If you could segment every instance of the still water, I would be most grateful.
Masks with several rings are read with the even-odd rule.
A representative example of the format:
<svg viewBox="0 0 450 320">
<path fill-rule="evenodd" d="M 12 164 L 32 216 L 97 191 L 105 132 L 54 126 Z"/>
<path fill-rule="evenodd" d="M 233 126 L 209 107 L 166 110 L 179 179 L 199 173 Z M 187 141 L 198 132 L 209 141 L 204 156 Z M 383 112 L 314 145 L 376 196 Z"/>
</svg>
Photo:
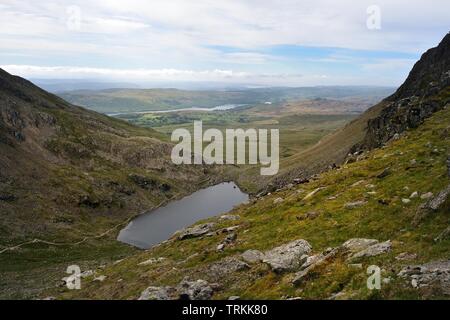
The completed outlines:
<svg viewBox="0 0 450 320">
<path fill-rule="evenodd" d="M 248 201 L 248 195 L 240 190 L 234 182 L 225 182 L 198 191 L 179 200 L 173 201 L 164 206 L 148 212 L 139 216 L 134 219 L 123 229 L 119 233 L 118 240 L 125 243 L 144 249 L 149 248 L 171 237 L 175 231 L 180 230 L 200 220 L 228 212 L 235 206 Z"/>
</svg>

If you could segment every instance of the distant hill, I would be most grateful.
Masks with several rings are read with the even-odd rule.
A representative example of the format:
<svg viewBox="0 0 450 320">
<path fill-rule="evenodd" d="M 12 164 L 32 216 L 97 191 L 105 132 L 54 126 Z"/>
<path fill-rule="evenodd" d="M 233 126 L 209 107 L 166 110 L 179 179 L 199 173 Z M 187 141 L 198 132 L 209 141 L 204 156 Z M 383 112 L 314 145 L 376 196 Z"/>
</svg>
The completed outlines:
<svg viewBox="0 0 450 320">
<path fill-rule="evenodd" d="M 208 108 L 228 104 L 256 104 L 268 102 L 277 103 L 292 100 L 300 100 L 321 98 L 345 100 L 346 99 L 362 99 L 366 102 L 375 103 L 394 92 L 394 88 L 357 86 L 332 86 L 328 87 L 267 88 L 213 91 L 215 90 L 192 91 L 173 89 L 119 89 L 93 90 L 78 90 L 58 93 L 60 97 L 72 103 L 103 113 L 120 113 L 156 110 L 168 110 L 193 107 Z"/>
<path fill-rule="evenodd" d="M 53 93 L 57 93 L 61 92 L 79 90 L 101 90 L 115 88 L 140 88 L 136 84 L 124 82 L 105 82 L 95 81 L 67 79 L 30 79 L 33 83 L 45 90 Z"/>
</svg>

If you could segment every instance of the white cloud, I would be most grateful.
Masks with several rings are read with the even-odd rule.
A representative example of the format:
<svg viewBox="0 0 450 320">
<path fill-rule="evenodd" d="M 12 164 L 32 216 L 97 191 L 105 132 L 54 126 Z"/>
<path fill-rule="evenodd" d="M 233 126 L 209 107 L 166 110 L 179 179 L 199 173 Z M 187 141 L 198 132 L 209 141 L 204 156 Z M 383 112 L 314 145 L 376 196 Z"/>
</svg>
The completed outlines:
<svg viewBox="0 0 450 320">
<path fill-rule="evenodd" d="M 253 75 L 272 72 L 278 75 L 290 69 L 289 61 L 283 61 L 282 55 L 275 56 L 267 53 L 266 49 L 278 45 L 291 45 L 402 52 L 417 55 L 437 43 L 449 29 L 450 0 L 378 0 L 374 2 L 370 0 L 316 0 L 312 1 L 294 0 L 228 0 L 224 1 L 210 0 L 126 0 L 43 0 L 39 1 L 19 0 L 2 0 L 0 7 L 0 51 L 3 57 L 8 57 L 7 64 L 44 65 L 65 65 L 102 66 L 110 70 L 114 68 L 143 68 L 147 70 L 241 70 Z M 402 59 L 369 63 L 356 61 L 367 71 L 379 71 L 409 64 Z M 381 10 L 381 30 L 368 30 L 366 26 L 367 6 L 377 4 Z M 80 7 L 80 29 L 74 30 L 66 27 L 70 14 L 66 9 L 71 6 Z M 332 63 L 354 63 L 354 57 L 329 56 L 310 60 Z M 299 82 L 318 77 L 311 73 L 295 80 Z M 304 73 L 303 70 L 292 70 L 292 73 Z M 17 60 L 11 58 L 15 52 Z"/>
<path fill-rule="evenodd" d="M 299 74 L 278 74 L 252 73 L 240 71 L 216 69 L 208 70 L 159 69 L 120 69 L 96 68 L 69 66 L 55 66 L 47 67 L 28 65 L 0 65 L 1 68 L 12 74 L 21 76 L 27 78 L 70 79 L 89 79 L 121 81 L 139 81 L 143 82 L 160 81 L 166 81 L 181 82 L 188 81 L 203 82 L 210 81 L 226 83 L 249 83 L 263 85 L 277 84 L 280 85 L 296 85 L 305 80 L 303 75 Z M 326 75 L 313 75 L 312 78 L 326 78 Z"/>
<path fill-rule="evenodd" d="M 313 46 L 332 46 L 349 48 L 406 51 L 415 51 L 427 48 L 436 40 L 438 30 L 448 31 L 448 15 L 450 11 L 450 2 L 446 0 L 414 1 L 400 0 L 394 1 L 378 0 L 377 5 L 381 8 L 382 29 L 374 31 L 366 28 L 367 8 L 374 1 L 364 0 L 358 2 L 347 0 L 336 1 L 330 0 L 303 1 L 297 0 L 274 1 L 236 0 L 221 1 L 205 0 L 188 1 L 182 0 L 126 0 L 100 0 L 58 1 L 44 0 L 37 2 L 18 0 L 4 0 L 3 9 L 0 13 L 0 27 L 4 34 L 39 35 L 52 34 L 58 36 L 62 34 L 71 35 L 69 31 L 64 29 L 64 22 L 68 18 L 66 10 L 68 6 L 75 5 L 80 8 L 82 15 L 82 32 L 108 34 L 142 32 L 150 34 L 162 32 L 175 40 L 188 41 L 193 45 L 217 45 L 250 48 L 283 44 L 293 44 Z M 152 25 L 159 26 L 142 31 Z"/>
</svg>

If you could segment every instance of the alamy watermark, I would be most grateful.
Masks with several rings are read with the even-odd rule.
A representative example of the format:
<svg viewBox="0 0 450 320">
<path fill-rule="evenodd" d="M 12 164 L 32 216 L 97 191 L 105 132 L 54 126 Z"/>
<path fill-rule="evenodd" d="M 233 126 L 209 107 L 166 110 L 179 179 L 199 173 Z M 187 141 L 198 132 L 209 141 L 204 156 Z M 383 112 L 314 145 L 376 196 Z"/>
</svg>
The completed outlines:
<svg viewBox="0 0 450 320">
<path fill-rule="evenodd" d="M 80 290 L 81 288 L 81 270 L 79 266 L 77 265 L 71 265 L 66 269 L 66 273 L 70 275 L 69 276 L 62 279 L 65 281 L 66 287 L 70 290 Z"/>
<path fill-rule="evenodd" d="M 375 289 L 380 290 L 381 288 L 381 268 L 375 265 L 372 265 L 367 268 L 367 273 L 369 276 L 367 279 L 367 287 L 370 291 Z"/>
<path fill-rule="evenodd" d="M 171 157 L 173 163 L 178 164 L 254 164 L 261 164 L 260 175 L 275 175 L 279 169 L 279 129 L 270 129 L 270 143 L 269 141 L 269 129 L 225 129 L 225 139 L 221 130 L 213 128 L 208 129 L 203 132 L 203 128 L 202 121 L 194 121 L 193 138 L 188 129 L 179 128 L 173 131 L 171 138 L 172 142 L 178 142 L 172 150 Z M 204 142 L 209 143 L 204 147 Z"/>
<path fill-rule="evenodd" d="M 381 28 L 381 8 L 377 5 L 372 5 L 368 7 L 367 6 L 366 12 L 368 16 L 366 21 L 366 25 L 369 30 L 380 30 Z"/>
<path fill-rule="evenodd" d="M 66 16 L 67 14 L 66 25 L 67 29 L 71 31 L 77 31 L 81 30 L 82 12 L 80 7 L 75 5 L 71 5 L 66 8 Z"/>
</svg>

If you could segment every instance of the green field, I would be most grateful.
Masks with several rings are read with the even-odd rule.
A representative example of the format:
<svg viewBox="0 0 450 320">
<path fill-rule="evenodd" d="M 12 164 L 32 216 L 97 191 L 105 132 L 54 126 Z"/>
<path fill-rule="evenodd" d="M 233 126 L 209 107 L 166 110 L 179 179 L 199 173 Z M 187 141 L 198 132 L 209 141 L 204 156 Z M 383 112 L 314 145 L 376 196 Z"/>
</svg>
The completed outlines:
<svg viewBox="0 0 450 320">
<path fill-rule="evenodd" d="M 346 103 L 341 102 L 339 107 L 332 105 L 334 109 L 326 112 L 302 110 L 303 102 L 297 102 L 287 106 L 283 104 L 268 105 L 258 105 L 250 107 L 241 107 L 236 109 L 224 111 L 189 111 L 165 113 L 127 114 L 116 116 L 138 126 L 152 128 L 164 134 L 169 138 L 174 129 L 181 128 L 187 129 L 192 133 L 194 121 L 202 121 L 204 130 L 211 128 L 217 128 L 224 134 L 226 129 L 234 129 L 238 128 L 247 129 L 251 128 L 258 129 L 279 129 L 280 135 L 280 157 L 286 158 L 299 152 L 318 142 L 323 137 L 341 127 L 346 123 L 355 118 L 357 114 L 344 111 Z"/>
</svg>

